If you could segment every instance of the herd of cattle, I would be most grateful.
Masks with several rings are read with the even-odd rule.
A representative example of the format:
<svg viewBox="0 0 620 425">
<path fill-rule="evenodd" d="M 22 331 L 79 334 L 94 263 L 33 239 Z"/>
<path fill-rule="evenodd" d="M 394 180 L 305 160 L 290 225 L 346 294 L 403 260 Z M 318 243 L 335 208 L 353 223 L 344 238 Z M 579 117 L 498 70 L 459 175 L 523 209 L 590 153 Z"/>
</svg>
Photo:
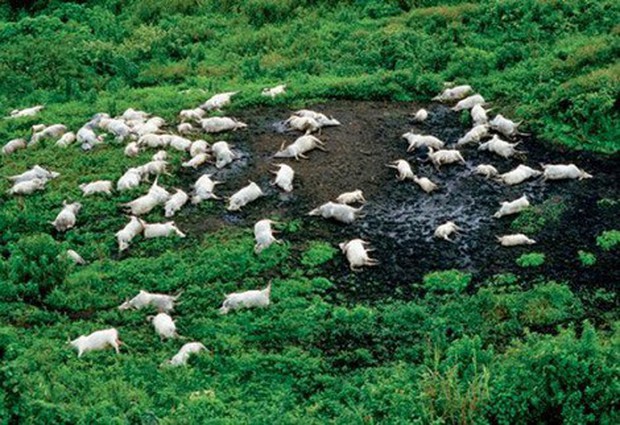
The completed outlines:
<svg viewBox="0 0 620 425">
<path fill-rule="evenodd" d="M 197 168 L 210 163 L 220 170 L 239 158 L 227 141 L 220 141 L 210 144 L 200 139 L 191 141 L 188 137 L 202 133 L 214 134 L 246 128 L 246 124 L 230 117 L 204 116 L 212 111 L 219 111 L 229 105 L 236 92 L 218 93 L 197 108 L 180 111 L 177 134 L 166 133 L 164 119 L 130 108 L 114 119 L 105 113 L 99 113 L 74 133 L 62 124 L 33 125 L 31 138 L 10 140 L 2 149 L 4 156 L 35 145 L 45 139 L 56 139 L 55 145 L 64 149 L 77 142 L 87 152 L 104 142 L 108 134 L 125 143 L 125 156 L 135 157 L 144 149 L 157 149 L 150 162 L 129 169 L 116 181 L 116 190 L 120 192 L 134 189 L 153 175 L 154 181 L 145 194 L 122 206 L 132 213 L 129 222 L 115 234 L 120 252 L 126 250 L 138 235 L 148 238 L 186 236 L 173 221 L 149 224 L 139 217 L 162 205 L 166 217 L 172 217 L 188 203 L 197 204 L 210 199 L 221 199 L 214 192 L 220 182 L 212 179 L 213 174 L 202 174 L 193 185 L 191 196 L 180 188 L 173 194 L 158 184 L 158 176 L 169 173 L 167 147 L 190 154 L 181 167 Z M 470 110 L 473 126 L 451 149 L 446 149 L 443 141 L 434 136 L 407 132 L 402 136 L 408 143 L 407 153 L 423 147 L 427 150 L 428 158 L 438 171 L 445 165 L 466 163 L 460 148 L 478 143 L 478 149 L 491 152 L 503 159 L 514 157 L 521 158 L 524 152 L 515 149 L 519 142 L 513 143 L 500 138 L 513 139 L 523 134 L 518 131 L 519 124 L 498 114 L 490 121 L 484 108 L 485 99 L 466 85 L 446 88 L 434 101 L 455 103 L 454 111 Z M 314 135 L 326 127 L 342 125 L 335 118 L 310 110 L 298 110 L 285 121 L 288 130 L 303 132 L 301 136 L 287 146 L 282 145 L 273 158 L 308 159 L 307 153 L 315 149 L 324 150 L 324 143 Z M 478 164 L 475 173 L 506 185 L 517 185 L 531 178 L 541 176 L 545 180 L 580 179 L 593 177 L 573 164 L 542 165 L 542 171 L 522 164 L 502 175 L 492 164 Z M 161 339 L 178 337 L 175 323 L 170 315 L 179 295 L 156 294 L 141 290 L 134 298 L 123 303 L 119 310 L 153 308 L 159 313 L 150 320 Z M 335 200 L 320 205 L 307 214 L 348 224 L 363 216 L 362 210 L 365 199 L 361 189 L 339 195 Z M 47 182 L 58 177 L 59 173 L 36 165 L 21 174 L 9 177 L 14 186 L 7 192 L 12 195 L 29 195 L 45 188 Z M 228 294 L 220 309 L 221 315 L 240 308 L 264 307 L 270 304 L 271 283 L 266 288 Z M 78 357 L 88 351 L 112 347 L 118 352 L 120 343 L 117 329 L 107 329 L 74 339 L 70 344 L 78 350 Z M 379 263 L 369 255 L 368 241 L 354 239 L 338 245 L 353 271 Z M 428 177 L 415 175 L 409 161 L 398 159 L 386 166 L 396 169 L 398 181 L 411 180 L 428 194 L 440 187 Z M 237 211 L 266 194 L 254 181 L 250 183 L 227 198 L 229 211 Z M 52 225 L 60 233 L 75 227 L 82 203 L 65 201 Z M 254 225 L 255 246 L 254 251 L 257 255 L 274 243 L 281 242 L 275 238 L 271 219 L 262 219 Z M 292 191 L 295 172 L 290 165 L 279 163 L 272 184 L 287 192 Z M 114 181 L 99 180 L 79 185 L 83 196 L 110 195 L 114 189 Z M 525 195 L 515 200 L 503 202 L 494 217 L 498 218 L 522 212 L 530 203 Z M 207 349 L 200 342 L 192 342 L 184 345 L 168 363 L 172 365 L 184 365 L 191 354 Z M 461 230 L 457 223 L 449 221 L 435 228 L 434 237 L 452 242 L 451 236 Z M 503 246 L 534 244 L 534 240 L 523 234 L 498 236 L 498 242 Z M 12 111 L 8 119 L 36 115 L 44 106 Z M 286 86 L 281 85 L 262 91 L 264 96 L 274 97 L 284 93 Z M 422 108 L 414 114 L 413 121 L 422 122 L 428 118 L 429 112 Z M 85 264 L 83 259 L 75 250 L 68 250 L 66 255 L 78 264 Z"/>
</svg>

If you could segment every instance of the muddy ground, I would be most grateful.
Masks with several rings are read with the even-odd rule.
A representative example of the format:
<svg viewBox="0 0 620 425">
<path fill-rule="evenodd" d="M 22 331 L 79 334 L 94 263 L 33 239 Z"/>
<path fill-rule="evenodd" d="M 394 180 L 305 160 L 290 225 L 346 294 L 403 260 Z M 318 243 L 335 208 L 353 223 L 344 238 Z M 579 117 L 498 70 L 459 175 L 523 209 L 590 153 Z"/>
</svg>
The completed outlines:
<svg viewBox="0 0 620 425">
<path fill-rule="evenodd" d="M 237 213 L 228 213 L 222 203 L 212 216 L 178 220 L 181 228 L 194 232 L 211 232 L 226 226 L 251 227 L 260 218 L 278 216 L 286 220 L 303 218 L 302 231 L 295 234 L 281 234 L 282 238 L 291 242 L 294 250 L 308 240 L 324 240 L 333 244 L 360 237 L 370 242 L 376 250 L 372 255 L 382 264 L 353 274 L 341 256 L 323 266 L 324 274 L 335 280 L 337 292 L 348 299 L 375 300 L 391 296 L 408 297 L 412 295 L 411 283 L 420 283 L 423 275 L 431 271 L 455 268 L 474 272 L 474 282 L 479 285 L 488 277 L 498 273 L 513 272 L 531 281 L 542 275 L 545 280 L 566 281 L 577 287 L 594 287 L 617 288 L 620 277 L 619 259 L 612 253 L 602 253 L 596 246 L 594 238 L 604 230 L 620 228 L 620 211 L 618 207 L 604 208 L 597 205 L 597 201 L 604 198 L 619 200 L 619 174 L 620 156 L 609 157 L 585 152 L 570 152 L 541 143 L 533 137 L 523 137 L 521 148 L 528 153 L 524 160 L 506 160 L 471 146 L 461 149 L 468 164 L 444 166 L 439 173 L 426 161 L 424 152 L 406 153 L 407 143 L 400 135 L 410 130 L 439 137 L 449 145 L 456 142 L 469 128 L 460 122 L 460 116 L 441 104 L 425 105 L 431 115 L 424 124 L 414 124 L 410 115 L 420 106 L 407 103 L 337 101 L 313 106 L 313 109 L 336 117 L 343 125 L 324 129 L 318 137 L 325 142 L 329 152 L 312 151 L 308 160 L 274 160 L 273 155 L 283 143 L 292 143 L 300 133 L 281 133 L 281 122 L 290 115 L 291 110 L 280 108 L 264 108 L 241 112 L 234 116 L 249 124 L 249 128 L 224 136 L 243 157 L 225 170 L 206 167 L 194 173 L 187 172 L 187 182 L 194 181 L 202 173 L 214 173 L 214 178 L 225 182 L 215 192 L 221 195 L 230 195 L 251 180 L 259 184 L 269 195 Z M 547 227 L 538 234 L 528 235 L 538 241 L 537 246 L 501 248 L 494 236 L 515 232 L 509 228 L 514 217 L 492 218 L 501 201 L 516 199 L 524 194 L 534 206 L 552 198 L 567 205 L 567 210 L 559 224 Z M 545 182 L 535 179 L 513 187 L 508 187 L 472 174 L 475 166 L 482 163 L 493 164 L 501 172 L 508 171 L 523 162 L 535 168 L 541 163 L 574 163 L 594 175 L 594 179 L 578 181 Z M 304 215 L 310 210 L 346 191 L 362 189 L 368 202 L 364 208 L 365 216 L 349 226 Z M 440 185 L 440 190 L 429 195 L 423 192 L 412 182 L 397 182 L 394 171 L 384 165 L 398 158 L 408 159 L 418 176 L 426 176 Z M 269 185 L 273 162 L 286 162 L 296 171 L 293 193 L 286 194 Z M 466 231 L 452 243 L 433 238 L 434 228 L 448 220 L 454 221 Z M 524 252 L 544 252 L 547 258 L 543 266 L 532 271 L 518 267 L 514 261 Z M 598 260 L 595 266 L 584 268 L 577 259 L 578 249 L 597 253 Z"/>
</svg>

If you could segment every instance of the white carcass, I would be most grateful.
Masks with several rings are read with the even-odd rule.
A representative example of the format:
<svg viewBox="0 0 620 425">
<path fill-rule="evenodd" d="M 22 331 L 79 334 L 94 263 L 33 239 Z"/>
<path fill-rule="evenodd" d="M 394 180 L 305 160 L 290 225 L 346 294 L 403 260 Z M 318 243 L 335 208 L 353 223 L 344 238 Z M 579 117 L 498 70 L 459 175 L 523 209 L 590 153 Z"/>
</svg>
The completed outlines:
<svg viewBox="0 0 620 425">
<path fill-rule="evenodd" d="M 396 169 L 398 173 L 397 178 L 400 181 L 407 179 L 413 180 L 415 177 L 410 164 L 406 160 L 400 159 L 386 165 L 387 167 Z"/>
<path fill-rule="evenodd" d="M 57 230 L 62 232 L 74 227 L 76 222 L 76 216 L 82 207 L 81 203 L 76 202 L 69 204 L 65 201 L 63 201 L 63 208 L 56 218 L 51 223 Z"/>
<path fill-rule="evenodd" d="M 431 99 L 435 101 L 446 102 L 457 101 L 464 98 L 464 97 L 473 92 L 472 86 L 467 85 L 462 85 L 449 88 L 445 89 L 441 94 Z"/>
<path fill-rule="evenodd" d="M 89 183 L 80 184 L 79 187 L 82 191 L 84 196 L 88 196 L 96 194 L 102 194 L 111 195 L 113 187 L 113 182 L 108 180 L 100 180 Z"/>
<path fill-rule="evenodd" d="M 254 234 L 256 243 L 254 247 L 254 251 L 257 255 L 263 250 L 267 248 L 273 243 L 279 243 L 280 241 L 276 239 L 273 235 L 274 231 L 271 226 L 274 222 L 268 219 L 264 219 L 257 222 L 254 226 Z"/>
<path fill-rule="evenodd" d="M 181 293 L 175 295 L 171 295 L 155 293 L 150 293 L 141 289 L 136 296 L 126 301 L 117 308 L 120 310 L 127 310 L 131 309 L 138 310 L 149 307 L 155 308 L 160 312 L 169 313 L 174 311 L 174 306 Z"/>
<path fill-rule="evenodd" d="M 238 211 L 244 206 L 251 202 L 252 202 L 265 195 L 259 186 L 255 183 L 250 181 L 248 185 L 244 187 L 235 193 L 228 199 L 229 203 L 227 210 L 232 211 Z"/>
<path fill-rule="evenodd" d="M 445 143 L 439 139 L 433 136 L 427 135 L 414 134 L 413 132 L 407 132 L 400 137 L 405 138 L 409 145 L 407 151 L 410 152 L 420 147 L 427 147 L 435 149 L 441 149 L 444 147 Z"/>
<path fill-rule="evenodd" d="M 199 353 L 201 351 L 207 351 L 206 347 L 201 343 L 197 342 L 191 342 L 183 345 L 176 355 L 175 355 L 167 362 L 171 366 L 182 366 L 186 365 L 189 358 L 191 354 Z"/>
<path fill-rule="evenodd" d="M 536 243 L 536 241 L 530 238 L 523 234 L 512 234 L 510 235 L 498 236 L 497 239 L 499 243 L 503 246 L 507 247 L 525 245 L 531 245 Z"/>
<path fill-rule="evenodd" d="M 192 204 L 197 204 L 205 200 L 212 199 L 221 199 L 213 193 L 216 185 L 222 182 L 211 180 L 211 174 L 202 175 L 195 183 L 192 200 Z"/>
<path fill-rule="evenodd" d="M 522 121 L 517 123 L 511 120 L 503 117 L 500 113 L 489 122 L 489 124 L 493 130 L 501 133 L 507 137 L 513 137 L 520 134 L 523 135 L 527 135 L 524 133 L 520 133 L 518 128 L 522 123 Z"/>
<path fill-rule="evenodd" d="M 420 177 L 420 178 L 414 175 L 413 180 L 421 189 L 427 193 L 431 193 L 432 191 L 436 190 L 440 187 L 439 186 L 426 177 Z"/>
<path fill-rule="evenodd" d="M 489 132 L 489 128 L 487 124 L 479 124 L 474 127 L 469 131 L 462 137 L 458 139 L 456 146 L 463 146 L 472 143 L 478 142 L 483 138 L 487 136 Z"/>
<path fill-rule="evenodd" d="M 220 169 L 233 162 L 233 160 L 237 158 L 237 155 L 230 149 L 230 145 L 224 141 L 218 141 L 212 145 L 211 150 L 216 160 L 216 168 Z"/>
<path fill-rule="evenodd" d="M 489 151 L 494 153 L 506 159 L 518 154 L 523 154 L 524 152 L 515 149 L 520 142 L 514 143 L 510 143 L 506 141 L 502 140 L 495 134 L 492 139 L 487 142 L 481 144 L 478 148 L 478 150 L 485 151 Z"/>
<path fill-rule="evenodd" d="M 414 114 L 413 119 L 416 122 L 423 122 L 428 118 L 428 114 L 427 110 L 422 108 L 423 109 L 420 109 Z"/>
<path fill-rule="evenodd" d="M 458 111 L 471 109 L 477 105 L 483 105 L 486 103 L 484 98 L 480 94 L 476 94 L 465 98 L 459 101 L 452 109 L 454 111 Z"/>
<path fill-rule="evenodd" d="M 361 203 L 365 203 L 366 199 L 364 198 L 362 190 L 358 190 L 342 193 L 336 199 L 336 203 L 346 204 Z"/>
<path fill-rule="evenodd" d="M 200 120 L 200 124 L 203 130 L 207 133 L 217 133 L 227 131 L 236 130 L 242 128 L 246 128 L 248 125 L 233 118 L 227 117 L 211 117 Z"/>
<path fill-rule="evenodd" d="M 238 93 L 238 91 L 233 92 L 229 92 L 219 93 L 215 95 L 210 98 L 199 107 L 207 111 L 218 110 L 230 104 L 232 97 Z"/>
<path fill-rule="evenodd" d="M 476 174 L 481 175 L 482 175 L 487 178 L 491 178 L 497 176 L 499 173 L 497 169 L 493 166 L 488 164 L 481 164 L 476 167 L 475 172 Z"/>
<path fill-rule="evenodd" d="M 332 202 L 328 202 L 309 212 L 308 215 L 313 216 L 321 216 L 327 219 L 332 218 L 338 221 L 348 224 L 352 223 L 355 219 L 361 215 L 362 208 L 354 208 L 348 205 Z"/>
<path fill-rule="evenodd" d="M 576 166 L 577 165 L 571 164 L 565 165 L 561 164 L 553 165 L 547 164 L 549 165 L 542 165 L 543 169 L 543 180 L 550 180 L 573 179 L 578 179 L 580 180 L 594 177 Z"/>
<path fill-rule="evenodd" d="M 286 91 L 286 84 L 282 84 L 274 87 L 268 88 L 263 89 L 261 93 L 262 97 L 263 96 L 271 97 L 272 99 L 279 95 L 283 95 Z"/>
<path fill-rule="evenodd" d="M 501 202 L 501 207 L 494 215 L 495 218 L 500 218 L 504 216 L 518 213 L 529 207 L 530 203 L 525 194 L 523 196 L 513 201 L 508 202 L 508 201 Z"/>
<path fill-rule="evenodd" d="M 227 294 L 220 310 L 220 314 L 227 314 L 229 311 L 244 308 L 267 307 L 270 303 L 271 284 L 270 282 L 263 290 L 252 290 L 243 292 Z"/>
<path fill-rule="evenodd" d="M 27 147 L 27 141 L 24 139 L 13 139 L 3 146 L 2 151 L 3 155 L 9 155 L 19 150 L 24 149 Z"/>
<path fill-rule="evenodd" d="M 129 190 L 133 189 L 139 186 L 141 182 L 142 176 L 140 169 L 136 168 L 130 168 L 121 176 L 117 182 L 117 186 L 116 187 L 118 191 L 122 191 Z"/>
<path fill-rule="evenodd" d="M 280 158 L 294 158 L 299 161 L 299 158 L 308 159 L 308 157 L 304 154 L 314 149 L 318 149 L 323 151 L 327 151 L 323 147 L 324 143 L 317 138 L 311 135 L 304 135 L 295 140 L 296 141 L 285 148 L 283 143 L 279 150 L 273 157 Z"/>
<path fill-rule="evenodd" d="M 78 359 L 86 352 L 105 349 L 109 346 L 114 348 L 117 354 L 119 354 L 119 348 L 122 343 L 119 338 L 118 331 L 114 328 L 94 332 L 86 336 L 83 335 L 72 341 L 70 341 L 70 345 L 78 351 Z"/>
<path fill-rule="evenodd" d="M 540 176 L 542 172 L 531 168 L 522 164 L 520 164 L 514 169 L 506 173 L 499 175 L 497 179 L 498 181 L 507 185 L 514 185 L 519 184 L 528 179 L 534 177 Z"/>
<path fill-rule="evenodd" d="M 438 170 L 441 165 L 450 164 L 458 162 L 465 164 L 465 161 L 461 153 L 457 150 L 441 150 L 435 151 L 431 148 L 429 149 L 428 157 Z"/>
<path fill-rule="evenodd" d="M 276 185 L 286 192 L 291 192 L 293 189 L 294 170 L 289 166 L 285 164 L 273 164 L 280 168 L 276 171 L 272 171 L 270 172 L 276 175 L 276 176 L 273 182 L 271 182 L 272 185 Z"/>
<path fill-rule="evenodd" d="M 346 257 L 352 271 L 359 271 L 359 268 L 366 266 L 374 266 L 378 264 L 378 261 L 369 257 L 368 252 L 373 249 L 366 249 L 364 245 L 369 243 L 360 239 L 354 239 L 347 242 L 338 244 L 342 252 Z"/>
<path fill-rule="evenodd" d="M 170 217 L 174 216 L 176 212 L 177 212 L 186 204 L 190 197 L 181 189 L 177 189 L 177 192 L 169 198 L 165 205 L 165 217 Z"/>
<path fill-rule="evenodd" d="M 173 319 L 166 313 L 162 312 L 153 317 L 149 317 L 157 334 L 159 335 L 161 340 L 174 338 L 178 337 L 176 326 Z"/>
<path fill-rule="evenodd" d="M 449 238 L 453 233 L 457 233 L 463 230 L 452 221 L 449 221 L 439 226 L 435 229 L 434 236 L 437 238 L 443 239 L 447 241 L 454 242 Z"/>
<path fill-rule="evenodd" d="M 139 219 L 134 216 L 130 216 L 130 222 L 126 224 L 126 226 L 115 234 L 118 243 L 119 251 L 123 251 L 127 249 L 132 240 L 137 236 L 143 232 L 143 226 Z"/>
<path fill-rule="evenodd" d="M 140 220 L 143 227 L 143 234 L 145 239 L 164 237 L 170 237 L 176 235 L 182 238 L 187 237 L 184 233 L 179 230 L 173 221 L 162 223 L 147 223 L 142 220 Z"/>
</svg>

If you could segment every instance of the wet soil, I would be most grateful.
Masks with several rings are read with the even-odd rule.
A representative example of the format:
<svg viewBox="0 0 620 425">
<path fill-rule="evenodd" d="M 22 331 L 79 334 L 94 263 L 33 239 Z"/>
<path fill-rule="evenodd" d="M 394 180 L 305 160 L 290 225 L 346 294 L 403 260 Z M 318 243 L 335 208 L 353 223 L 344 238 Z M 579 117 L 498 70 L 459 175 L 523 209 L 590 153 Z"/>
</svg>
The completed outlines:
<svg viewBox="0 0 620 425">
<path fill-rule="evenodd" d="M 285 220 L 302 219 L 302 230 L 294 234 L 281 234 L 282 238 L 291 242 L 295 254 L 309 240 L 324 240 L 334 245 L 358 237 L 370 242 L 375 250 L 371 255 L 380 261 L 379 266 L 352 273 L 342 256 L 322 266 L 323 273 L 335 281 L 337 292 L 348 299 L 367 300 L 413 296 L 411 283 L 421 283 L 422 276 L 431 271 L 455 268 L 472 272 L 478 285 L 493 274 L 512 272 L 532 281 L 541 276 L 547 280 L 566 281 L 577 287 L 617 289 L 620 281 L 620 263 L 616 253 L 601 253 L 594 240 L 602 231 L 620 227 L 619 207 L 604 208 L 596 204 L 601 198 L 620 200 L 619 166 L 620 155 L 608 156 L 569 151 L 540 142 L 533 137 L 523 137 L 520 148 L 528 153 L 525 158 L 507 160 L 479 150 L 473 145 L 461 149 L 467 165 L 447 165 L 438 171 L 425 159 L 425 152 L 406 153 L 407 143 L 400 135 L 410 130 L 435 136 L 451 145 L 469 129 L 459 121 L 460 115 L 440 104 L 424 105 L 431 115 L 424 124 L 414 124 L 411 115 L 420 106 L 409 103 L 336 101 L 311 107 L 339 120 L 342 126 L 325 128 L 319 136 L 329 152 L 311 151 L 308 160 L 274 159 L 273 155 L 283 143 L 290 144 L 301 134 L 282 132 L 281 122 L 290 115 L 291 110 L 280 108 L 263 108 L 235 113 L 249 128 L 223 136 L 243 157 L 222 171 L 209 166 L 192 173 L 185 170 L 188 187 L 200 174 L 211 173 L 224 183 L 217 187 L 216 194 L 228 196 L 252 180 L 259 184 L 268 195 L 237 213 L 228 213 L 223 203 L 217 205 L 207 218 L 183 213 L 178 220 L 180 227 L 192 233 L 211 232 L 227 226 L 251 227 L 258 219 L 277 216 Z M 568 206 L 559 224 L 545 227 L 539 234 L 527 235 L 538 241 L 535 246 L 504 248 L 497 244 L 495 236 L 515 232 L 509 228 L 514 216 L 496 219 L 492 217 L 501 202 L 518 198 L 526 193 L 534 206 L 552 198 Z M 540 163 L 572 163 L 595 175 L 591 180 L 548 182 L 536 178 L 511 188 L 473 174 L 474 167 L 483 163 L 491 164 L 503 173 L 523 163 L 538 169 Z M 309 210 L 336 198 L 340 193 L 361 188 L 368 202 L 364 207 L 365 217 L 349 225 L 305 215 Z M 410 161 L 417 175 L 428 177 L 440 186 L 439 191 L 428 195 L 412 182 L 397 182 L 394 171 L 384 165 L 400 158 Z M 294 191 L 288 195 L 271 186 L 273 163 L 285 162 L 295 169 Z M 465 231 L 452 243 L 433 238 L 434 228 L 448 220 L 454 220 Z M 514 263 L 523 252 L 544 252 L 546 263 L 535 271 L 521 268 Z M 585 269 L 577 259 L 578 249 L 597 253 L 597 265 Z"/>
</svg>

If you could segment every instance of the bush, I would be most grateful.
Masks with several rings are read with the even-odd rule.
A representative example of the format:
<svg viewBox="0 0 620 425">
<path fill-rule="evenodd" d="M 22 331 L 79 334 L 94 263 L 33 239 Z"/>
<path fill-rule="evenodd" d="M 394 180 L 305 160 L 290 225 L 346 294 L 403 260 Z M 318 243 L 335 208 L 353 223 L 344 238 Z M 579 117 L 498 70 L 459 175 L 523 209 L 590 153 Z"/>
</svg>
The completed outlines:
<svg viewBox="0 0 620 425">
<path fill-rule="evenodd" d="M 593 266 L 596 262 L 597 261 L 596 256 L 592 253 L 581 250 L 579 250 L 578 253 L 578 257 L 582 265 L 588 267 Z"/>
<path fill-rule="evenodd" d="M 596 241 L 597 245 L 604 251 L 609 251 L 617 247 L 620 242 L 620 230 L 614 230 L 610 230 L 602 232 L 597 238 Z"/>
<path fill-rule="evenodd" d="M 337 250 L 328 243 L 319 241 L 309 242 L 309 246 L 303 253 L 301 259 L 301 264 L 305 266 L 313 268 L 329 261 L 333 258 Z"/>
<path fill-rule="evenodd" d="M 423 277 L 423 287 L 430 292 L 447 293 L 460 293 L 468 286 L 473 276 L 469 273 L 464 273 L 454 269 L 452 270 L 440 271 L 429 273 Z"/>
<path fill-rule="evenodd" d="M 541 253 L 534 252 L 532 253 L 522 254 L 515 262 L 521 267 L 527 268 L 538 267 L 544 264 L 545 260 L 545 254 Z"/>
<path fill-rule="evenodd" d="M 40 302 L 55 287 L 63 282 L 69 268 L 69 263 L 61 246 L 49 235 L 43 234 L 24 237 L 9 247 L 10 255 L 8 262 L 8 285 L 14 285 L 15 293 L 32 302 Z"/>
</svg>

